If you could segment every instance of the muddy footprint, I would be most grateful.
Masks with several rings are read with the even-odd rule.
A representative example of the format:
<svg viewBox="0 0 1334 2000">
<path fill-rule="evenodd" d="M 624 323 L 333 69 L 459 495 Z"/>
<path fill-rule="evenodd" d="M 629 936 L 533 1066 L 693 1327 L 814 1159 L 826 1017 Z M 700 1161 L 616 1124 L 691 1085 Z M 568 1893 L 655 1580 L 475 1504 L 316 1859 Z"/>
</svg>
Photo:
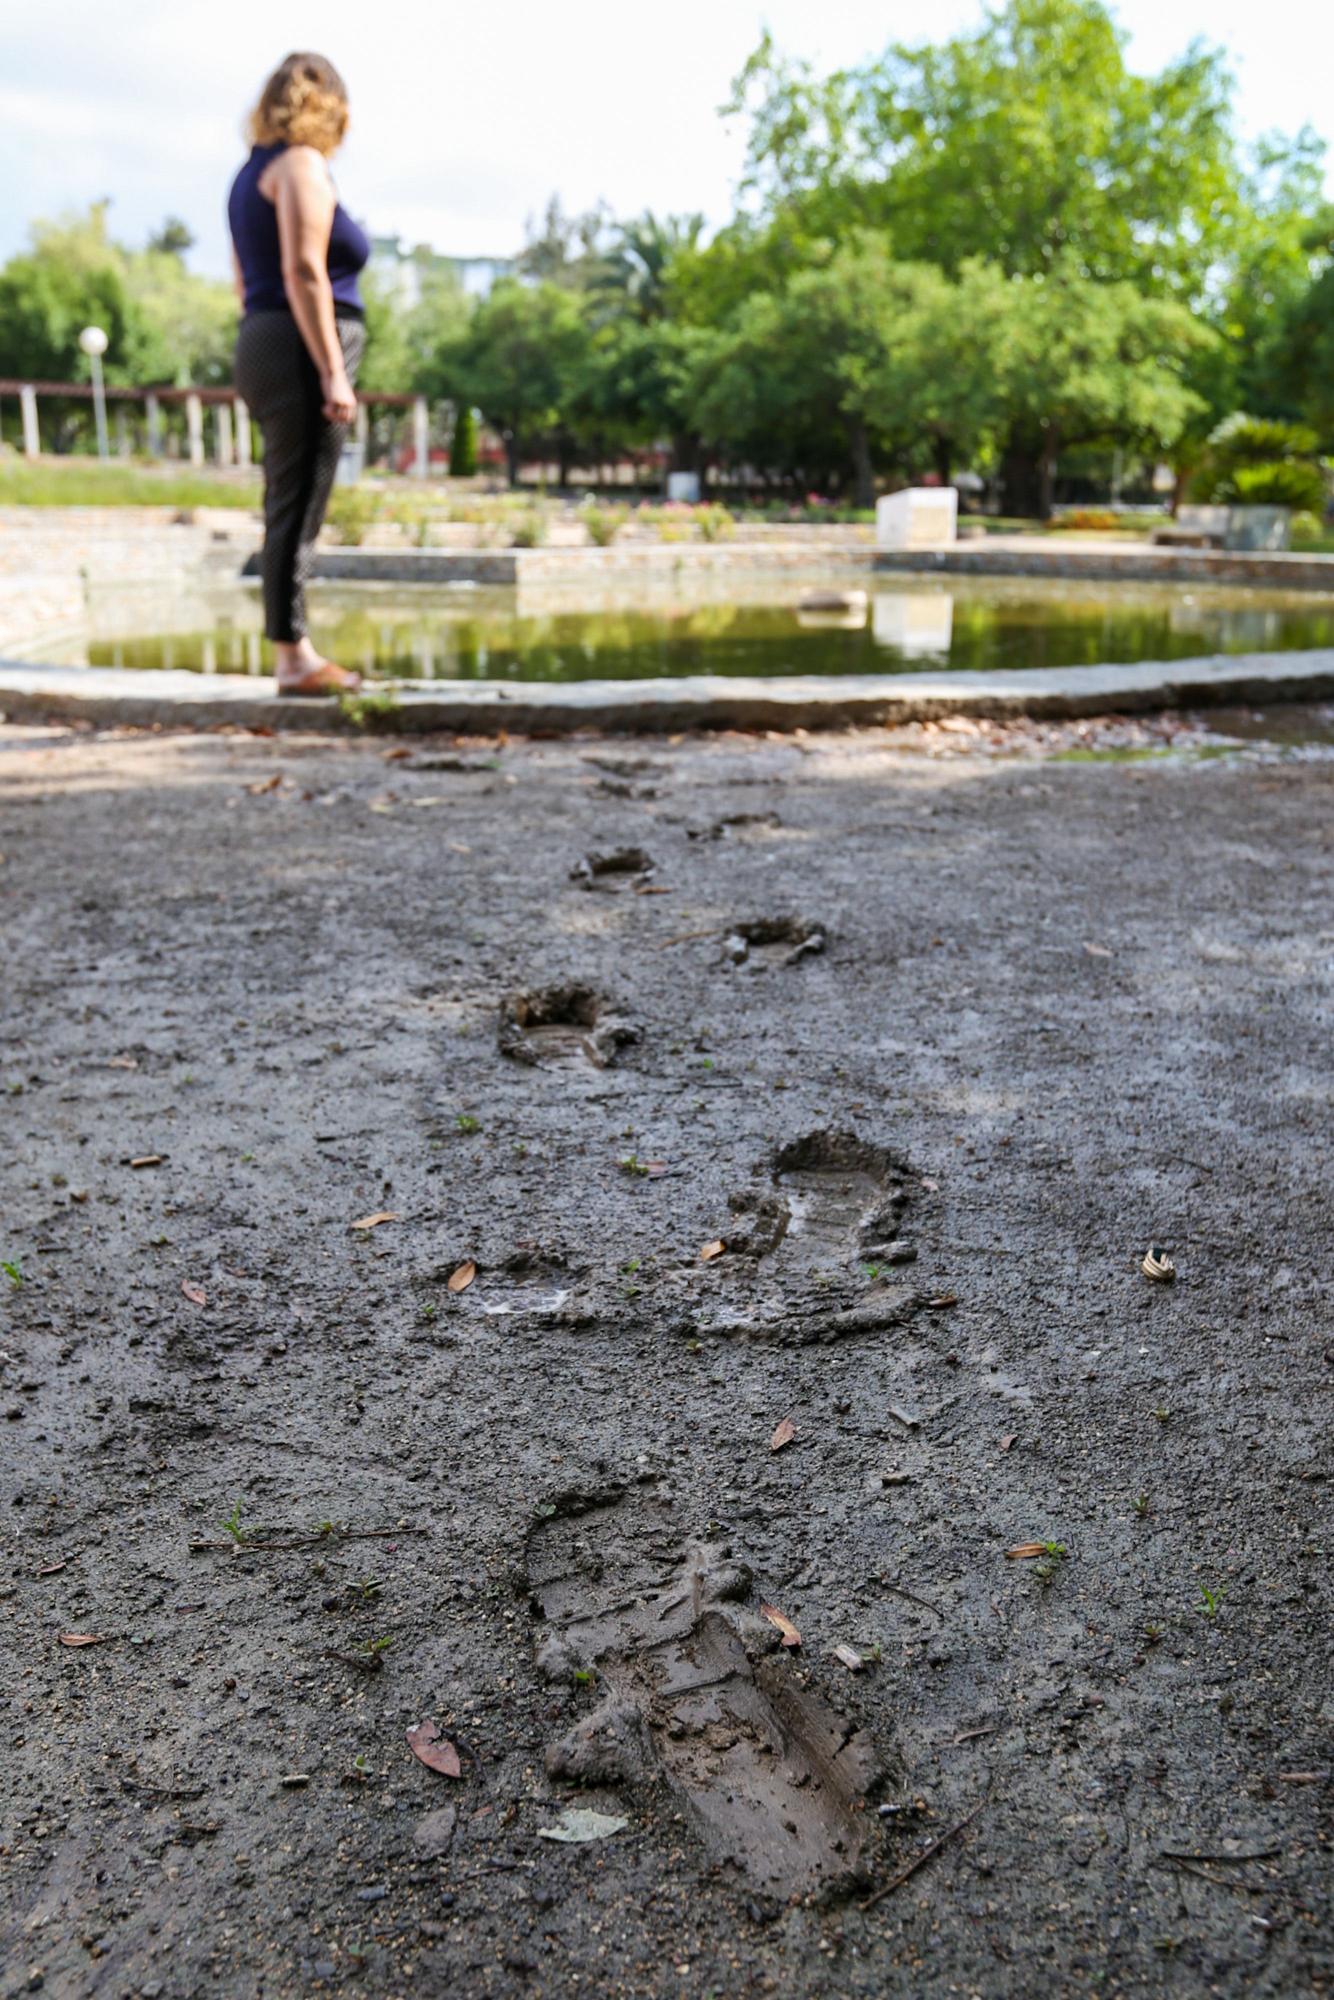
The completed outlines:
<svg viewBox="0 0 1334 2000">
<path fill-rule="evenodd" d="M 670 1499 L 622 1498 L 540 1523 L 528 1540 L 526 1583 L 537 1615 L 536 1664 L 554 1680 L 596 1670 L 607 1693 L 601 1703 L 547 1751 L 548 1771 L 566 1781 L 637 1788 L 661 1779 L 684 1801 L 709 1854 L 740 1869 L 752 1887 L 777 1896 L 836 1891 L 866 1877 L 880 1834 L 865 1799 L 888 1774 L 888 1762 L 870 1737 L 801 1684 L 793 1661 L 773 1651 L 775 1634 L 744 1606 L 753 1586 L 749 1570 L 720 1542 L 683 1543 Z"/>
<path fill-rule="evenodd" d="M 576 984 L 515 992 L 501 1001 L 496 1040 L 502 1056 L 532 1066 L 553 1069 L 602 1069 L 614 1062 L 622 1049 L 639 1041 L 641 1031 L 590 987 Z"/>
</svg>

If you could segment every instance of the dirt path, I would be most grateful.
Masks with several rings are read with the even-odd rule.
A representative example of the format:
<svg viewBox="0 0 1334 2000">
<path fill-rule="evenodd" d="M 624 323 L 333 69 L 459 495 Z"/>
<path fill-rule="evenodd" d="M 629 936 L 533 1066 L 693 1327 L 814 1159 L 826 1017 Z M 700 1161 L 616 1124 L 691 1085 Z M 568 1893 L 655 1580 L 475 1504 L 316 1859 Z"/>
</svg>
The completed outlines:
<svg viewBox="0 0 1334 2000">
<path fill-rule="evenodd" d="M 84 737 L 0 730 L 5 1124 L 0 1325 L 4 1513 L 0 1994 L 73 1995 L 827 1995 L 1304 1994 L 1328 1991 L 1329 1535 L 1331 762 L 1267 756 L 1108 765 L 992 754 L 984 732 L 466 747 L 182 737 Z M 460 1750 L 458 1779 L 424 1768 L 404 1734 L 426 1717 Z M 585 1807 L 623 1826 L 583 1845 L 543 1838 Z M 1137 1269 L 1151 1242 L 1171 1250 L 1178 1281 L 1155 1287 Z"/>
</svg>

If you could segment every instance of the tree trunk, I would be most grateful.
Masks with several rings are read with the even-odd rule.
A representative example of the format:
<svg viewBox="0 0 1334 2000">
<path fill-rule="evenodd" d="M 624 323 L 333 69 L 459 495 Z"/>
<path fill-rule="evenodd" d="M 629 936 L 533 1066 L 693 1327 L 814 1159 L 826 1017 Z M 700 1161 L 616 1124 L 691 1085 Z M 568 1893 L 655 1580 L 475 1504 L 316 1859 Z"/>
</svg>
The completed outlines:
<svg viewBox="0 0 1334 2000">
<path fill-rule="evenodd" d="M 1017 437 L 1012 434 L 1003 450 L 1000 473 L 1002 511 L 1007 517 L 1044 518 L 1044 447 L 1040 440 Z"/>
<path fill-rule="evenodd" d="M 1054 434 L 1049 432 L 1045 437 L 1040 462 L 1040 480 L 1039 484 L 1040 518 L 1045 521 L 1052 517 L 1054 482 L 1058 451 L 1058 443 Z"/>
<path fill-rule="evenodd" d="M 932 450 L 935 469 L 942 488 L 951 485 L 952 457 L 950 440 L 938 436 L 933 442 Z"/>
<path fill-rule="evenodd" d="M 518 437 L 513 431 L 507 430 L 504 434 L 504 444 L 508 483 L 511 489 L 517 488 L 519 484 L 520 450 Z"/>
<path fill-rule="evenodd" d="M 848 426 L 854 485 L 854 503 L 858 508 L 869 509 L 875 506 L 875 488 L 868 433 L 864 419 L 858 416 L 848 418 Z"/>
</svg>

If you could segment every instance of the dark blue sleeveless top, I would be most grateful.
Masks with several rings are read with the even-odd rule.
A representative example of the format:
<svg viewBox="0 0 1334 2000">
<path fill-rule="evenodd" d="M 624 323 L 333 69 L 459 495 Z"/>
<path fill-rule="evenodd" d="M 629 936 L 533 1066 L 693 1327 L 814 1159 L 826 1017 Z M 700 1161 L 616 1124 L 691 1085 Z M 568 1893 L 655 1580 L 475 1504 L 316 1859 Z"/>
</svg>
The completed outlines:
<svg viewBox="0 0 1334 2000">
<path fill-rule="evenodd" d="M 258 181 L 271 160 L 285 147 L 280 143 L 254 147 L 232 184 L 228 201 L 229 226 L 244 284 L 244 309 L 247 314 L 290 308 L 283 281 L 280 244 L 275 205 L 260 192 Z M 338 202 L 335 209 L 328 250 L 328 269 L 336 312 L 365 316 L 357 278 L 369 258 L 371 246 L 367 236 Z"/>
</svg>

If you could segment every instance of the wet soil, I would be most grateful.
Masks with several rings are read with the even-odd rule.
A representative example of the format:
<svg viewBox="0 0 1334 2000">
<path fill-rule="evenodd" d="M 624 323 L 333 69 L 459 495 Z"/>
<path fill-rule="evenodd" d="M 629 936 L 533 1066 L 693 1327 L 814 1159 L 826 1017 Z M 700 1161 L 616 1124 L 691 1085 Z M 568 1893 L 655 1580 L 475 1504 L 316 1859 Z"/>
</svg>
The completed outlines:
<svg viewBox="0 0 1334 2000">
<path fill-rule="evenodd" d="M 558 1995 L 1305 1995 L 1329 1990 L 1329 1112 L 1334 758 L 1265 742 L 1216 757 L 1219 718 L 1055 727 L 953 726 L 789 739 L 417 745 L 0 729 L 0 894 L 5 912 L 2 1293 L 0 1995 Z M 459 1776 L 426 1768 L 405 1735 L 426 1718 L 459 1750 Z M 594 1841 L 552 1840 L 571 1808 L 602 1814 Z M 1150 1243 L 1175 1260 L 1174 1284 L 1141 1274 Z"/>
</svg>

